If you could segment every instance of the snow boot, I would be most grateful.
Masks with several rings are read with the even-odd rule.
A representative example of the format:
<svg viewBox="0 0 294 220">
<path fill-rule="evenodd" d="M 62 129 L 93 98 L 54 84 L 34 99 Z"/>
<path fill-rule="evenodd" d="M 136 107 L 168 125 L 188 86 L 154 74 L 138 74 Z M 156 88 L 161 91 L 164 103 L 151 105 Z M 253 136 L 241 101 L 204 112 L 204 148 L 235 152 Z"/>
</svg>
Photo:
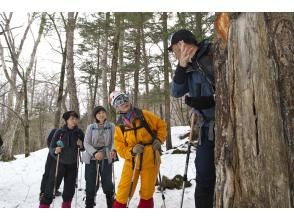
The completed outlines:
<svg viewBox="0 0 294 220">
<path fill-rule="evenodd" d="M 40 192 L 39 197 L 39 201 L 41 202 L 45 197 L 45 193 L 44 192 Z"/>
<path fill-rule="evenodd" d="M 107 208 L 112 208 L 113 206 L 114 198 L 113 193 L 109 193 L 111 194 L 106 194 L 106 198 Z"/>
<path fill-rule="evenodd" d="M 141 199 L 140 199 L 139 203 L 138 208 L 154 208 L 154 203 L 153 198 L 147 200 Z"/>
<path fill-rule="evenodd" d="M 62 208 L 71 208 L 71 204 L 72 200 L 68 200 L 70 201 L 63 201 L 62 204 Z"/>
<path fill-rule="evenodd" d="M 119 203 L 118 201 L 114 200 L 113 204 L 113 208 L 126 208 L 126 204 Z"/>
<path fill-rule="evenodd" d="M 86 197 L 85 206 L 86 204 L 85 208 L 93 208 L 95 205 L 94 198 L 92 198 Z"/>
<path fill-rule="evenodd" d="M 50 208 L 50 205 L 42 203 L 40 203 L 39 206 L 39 208 Z"/>
</svg>

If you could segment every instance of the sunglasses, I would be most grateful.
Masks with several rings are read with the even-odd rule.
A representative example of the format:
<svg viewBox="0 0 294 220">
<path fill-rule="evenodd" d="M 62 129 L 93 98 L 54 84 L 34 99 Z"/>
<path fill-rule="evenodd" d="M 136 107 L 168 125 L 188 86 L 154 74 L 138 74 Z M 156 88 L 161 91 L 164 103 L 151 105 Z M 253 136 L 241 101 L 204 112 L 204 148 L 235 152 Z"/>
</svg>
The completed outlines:
<svg viewBox="0 0 294 220">
<path fill-rule="evenodd" d="M 118 107 L 124 104 L 125 103 L 129 102 L 129 97 L 124 95 L 121 95 L 117 97 L 114 102 L 114 106 L 117 107 Z"/>
</svg>

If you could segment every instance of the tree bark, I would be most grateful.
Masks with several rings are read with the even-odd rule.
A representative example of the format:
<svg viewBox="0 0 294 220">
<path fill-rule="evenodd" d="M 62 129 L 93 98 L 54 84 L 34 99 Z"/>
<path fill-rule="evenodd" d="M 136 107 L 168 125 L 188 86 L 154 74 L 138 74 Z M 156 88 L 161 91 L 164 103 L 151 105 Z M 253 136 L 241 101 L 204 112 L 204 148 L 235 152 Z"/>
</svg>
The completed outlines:
<svg viewBox="0 0 294 220">
<path fill-rule="evenodd" d="M 164 86 L 165 106 L 165 121 L 167 125 L 167 130 L 166 149 L 168 150 L 172 148 L 171 132 L 170 123 L 170 93 L 169 74 L 169 69 L 168 67 L 169 63 L 168 56 L 168 52 L 165 48 L 163 53 L 164 59 Z M 164 11 L 162 15 L 163 33 L 163 47 L 166 48 L 168 47 L 168 40 L 167 21 L 167 13 L 165 12 Z"/>
<path fill-rule="evenodd" d="M 294 165 L 293 135 L 294 131 L 293 123 L 294 109 L 293 83 L 294 79 L 293 71 L 294 67 L 293 42 L 294 33 L 293 28 L 294 22 L 292 13 L 234 13 L 230 15 L 228 41 L 222 44 L 221 39 L 226 39 L 226 34 L 222 34 L 221 30 L 217 30 L 219 36 L 215 54 L 216 100 L 216 173 L 217 177 L 216 188 L 216 207 L 293 207 L 294 179 L 293 169 Z M 229 19 L 225 18 L 224 23 Z"/>
<path fill-rule="evenodd" d="M 141 37 L 140 20 L 136 20 L 135 22 L 136 28 L 135 46 L 134 57 L 135 62 L 134 81 L 134 91 L 133 102 L 134 106 L 138 106 L 138 96 L 139 82 L 140 66 L 140 60 L 141 56 L 140 52 L 141 46 Z M 138 13 L 136 13 L 136 18 L 139 18 L 140 14 Z"/>
<path fill-rule="evenodd" d="M 79 101 L 77 95 L 77 89 L 75 77 L 74 66 L 74 33 L 76 20 L 74 12 L 68 12 L 68 21 L 66 26 L 67 46 L 67 80 L 69 99 L 69 109 L 75 111 L 79 114 Z"/>
<path fill-rule="evenodd" d="M 118 61 L 119 44 L 120 40 L 121 26 L 121 14 L 119 13 L 115 13 L 115 30 L 113 43 L 112 54 L 112 55 L 111 76 L 109 86 L 109 91 L 114 91 L 115 89 L 116 84 L 116 80 Z M 115 108 L 110 108 L 109 111 L 110 120 L 113 121 L 115 121 L 116 117 L 116 113 L 114 109 Z"/>
<path fill-rule="evenodd" d="M 124 22 L 124 18 L 123 16 L 121 23 L 122 23 L 121 26 L 120 43 L 118 44 L 120 45 L 119 50 L 119 61 L 120 83 L 120 87 L 121 91 L 126 91 L 125 78 L 125 73 L 123 69 L 124 65 L 124 39 L 125 31 Z"/>
<path fill-rule="evenodd" d="M 110 17 L 110 13 L 108 12 L 107 11 L 105 19 L 104 36 L 104 44 L 102 58 L 101 64 L 102 72 L 102 86 L 103 102 L 103 106 L 107 108 L 108 110 L 108 100 L 107 81 L 107 64 L 108 46 L 108 39 L 109 31 Z M 110 92 L 112 92 L 111 90 Z"/>
</svg>

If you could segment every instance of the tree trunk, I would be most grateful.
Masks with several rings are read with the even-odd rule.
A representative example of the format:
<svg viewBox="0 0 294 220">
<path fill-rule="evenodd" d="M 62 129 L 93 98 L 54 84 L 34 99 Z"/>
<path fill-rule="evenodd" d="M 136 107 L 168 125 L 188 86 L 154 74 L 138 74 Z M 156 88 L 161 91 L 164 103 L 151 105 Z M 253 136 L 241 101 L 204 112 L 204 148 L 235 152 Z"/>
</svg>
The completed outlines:
<svg viewBox="0 0 294 220">
<path fill-rule="evenodd" d="M 145 35 L 144 32 L 144 13 L 140 13 L 141 27 L 141 35 L 142 45 L 143 63 L 144 67 L 145 83 L 145 92 L 147 97 L 148 97 L 149 91 L 149 74 L 148 59 L 146 51 Z M 148 110 L 148 102 L 144 103 L 146 104 Z"/>
<path fill-rule="evenodd" d="M 293 207 L 294 189 L 294 176 L 293 172 L 294 162 L 294 128 L 293 124 L 294 110 L 293 84 L 294 80 L 293 69 L 294 69 L 293 40 L 294 33 L 293 29 L 294 23 L 293 14 L 289 13 L 234 13 L 230 15 L 228 41 L 222 44 L 220 39 L 226 39 L 226 31 L 218 30 L 219 40 L 216 49 L 215 59 L 216 81 L 216 158 L 216 173 L 217 177 L 216 188 L 216 207 Z M 224 21 L 224 25 L 228 20 L 222 12 L 216 21 Z"/>
<path fill-rule="evenodd" d="M 115 31 L 113 43 L 112 54 L 111 76 L 109 87 L 109 91 L 114 91 L 115 89 L 116 84 L 116 80 L 118 61 L 118 57 L 119 47 L 121 28 L 121 14 L 119 13 L 115 13 Z M 109 109 L 109 114 L 110 118 L 108 118 L 112 121 L 115 121 L 116 117 L 116 113 L 113 107 Z"/>
<path fill-rule="evenodd" d="M 166 149 L 168 150 L 172 148 L 171 134 L 170 123 L 170 90 L 169 77 L 169 73 L 168 62 L 169 64 L 168 55 L 168 51 L 165 49 L 163 54 L 164 58 L 164 86 L 165 106 L 165 121 L 167 125 L 167 130 Z M 165 11 L 162 15 L 163 33 L 163 47 L 166 48 L 168 47 L 168 40 L 167 21 L 167 14 Z"/>
<path fill-rule="evenodd" d="M 126 91 L 125 78 L 125 73 L 123 69 L 124 65 L 124 39 L 125 31 L 124 22 L 124 18 L 123 16 L 121 23 L 122 23 L 121 26 L 120 43 L 118 44 L 120 45 L 119 50 L 119 58 L 120 80 L 120 90 L 122 91 Z"/>
<path fill-rule="evenodd" d="M 140 26 L 140 21 L 136 20 L 136 30 L 135 45 L 135 49 L 134 56 L 135 64 L 134 81 L 134 91 L 133 102 L 134 106 L 138 106 L 138 92 L 139 82 L 140 64 L 140 54 L 141 40 L 140 31 L 141 33 Z M 135 17 L 139 18 L 139 13 L 135 13 L 138 15 Z"/>
<path fill-rule="evenodd" d="M 74 12 L 68 12 L 68 20 L 66 29 L 67 43 L 67 81 L 69 97 L 69 109 L 75 111 L 79 114 L 79 101 L 77 95 L 77 89 L 75 77 L 74 66 L 74 33 L 76 20 Z"/>
<path fill-rule="evenodd" d="M 29 136 L 30 124 L 29 115 L 28 96 L 28 90 L 27 88 L 28 84 L 28 80 L 30 77 L 34 63 L 37 50 L 38 47 L 42 36 L 43 35 L 44 27 L 46 23 L 46 14 L 44 11 L 41 16 L 41 20 L 39 28 L 37 40 L 35 41 L 33 49 L 31 55 L 29 64 L 26 70 L 25 74 L 22 79 L 23 80 L 24 94 L 24 123 L 25 143 L 25 150 L 24 148 L 25 157 L 28 157 L 30 154 L 30 145 Z"/>
<path fill-rule="evenodd" d="M 197 40 L 200 41 L 206 36 L 203 36 L 203 31 L 202 27 L 203 23 L 203 16 L 201 12 L 196 12 L 195 15 L 195 26 L 196 24 L 195 31 L 195 35 Z"/>
<path fill-rule="evenodd" d="M 108 11 L 106 14 L 104 32 L 104 39 L 103 44 L 104 42 L 103 51 L 101 64 L 102 72 L 102 87 L 103 101 L 103 105 L 107 110 L 108 108 L 108 100 L 107 81 L 107 64 L 108 46 L 108 40 L 109 30 L 110 18 L 110 14 Z M 110 92 L 112 92 L 111 90 Z"/>
</svg>

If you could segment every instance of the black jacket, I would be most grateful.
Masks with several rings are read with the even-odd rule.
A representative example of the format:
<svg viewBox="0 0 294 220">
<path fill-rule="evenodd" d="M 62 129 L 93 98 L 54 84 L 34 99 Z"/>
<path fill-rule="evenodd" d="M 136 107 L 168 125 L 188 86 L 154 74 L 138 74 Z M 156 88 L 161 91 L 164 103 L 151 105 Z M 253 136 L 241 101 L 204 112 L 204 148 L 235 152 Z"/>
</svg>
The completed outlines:
<svg viewBox="0 0 294 220">
<path fill-rule="evenodd" d="M 60 162 L 64 164 L 73 164 L 77 162 L 78 145 L 77 144 L 78 139 L 80 139 L 83 143 L 84 139 L 84 134 L 82 130 L 77 127 L 73 128 L 75 129 L 69 129 L 66 125 L 62 127 L 64 128 L 59 129 L 55 132 L 52 140 L 49 147 L 50 154 L 56 158 L 57 155 L 54 153 L 57 146 L 57 141 L 60 140 L 63 142 L 64 146 L 61 153 L 60 154 Z"/>
</svg>

